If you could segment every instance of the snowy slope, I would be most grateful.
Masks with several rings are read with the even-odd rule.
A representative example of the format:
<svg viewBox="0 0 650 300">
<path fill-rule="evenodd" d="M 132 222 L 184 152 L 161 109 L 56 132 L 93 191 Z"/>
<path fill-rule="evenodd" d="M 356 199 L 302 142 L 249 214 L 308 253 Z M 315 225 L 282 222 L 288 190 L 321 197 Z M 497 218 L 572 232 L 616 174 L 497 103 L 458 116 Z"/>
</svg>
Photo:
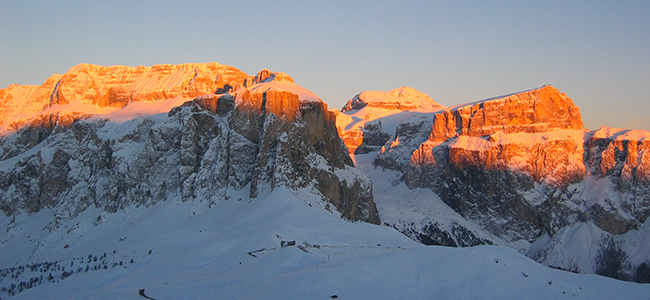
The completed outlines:
<svg viewBox="0 0 650 300">
<path fill-rule="evenodd" d="M 493 235 L 461 216 L 441 200 L 431 189 L 421 188 L 409 189 L 401 179 L 401 172 L 390 170 L 384 170 L 373 165 L 373 161 L 376 156 L 375 152 L 356 156 L 356 167 L 363 171 L 371 177 L 373 183 L 374 199 L 380 214 L 383 224 L 393 227 L 415 240 L 425 243 L 431 243 L 421 233 L 437 235 L 439 239 L 446 240 L 448 245 L 463 246 L 482 244 L 511 245 L 511 244 Z"/>
<path fill-rule="evenodd" d="M 252 201 L 243 195 L 232 194 L 229 200 L 214 204 L 181 202 L 175 198 L 150 208 L 137 207 L 111 214 L 88 210 L 76 219 L 51 232 L 42 231 L 38 219 L 47 219 L 48 210 L 27 219 L 20 215 L 16 220 L 16 229 L 0 228 L 9 235 L 3 238 L 1 265 L 7 267 L 35 262 L 55 261 L 68 270 L 98 264 L 86 258 L 97 256 L 110 266 L 106 269 L 76 272 L 64 279 L 53 279 L 58 283 L 45 283 L 18 294 L 10 299 L 143 299 L 137 294 L 142 288 L 147 296 L 162 299 L 323 299 L 336 296 L 340 299 L 431 299 L 435 298 L 488 299 L 543 299 L 568 297 L 574 299 L 647 299 L 650 295 L 650 285 L 635 284 L 591 275 L 580 275 L 546 268 L 506 247 L 486 246 L 467 248 L 451 248 L 420 245 L 387 227 L 346 221 L 324 209 L 320 201 L 304 191 L 276 190 Z M 37 276 L 39 272 L 23 271 L 19 279 Z M 4 276 L 0 284 L 5 287 L 16 281 Z M 281 247 L 283 241 L 296 241 L 296 246 Z M 7 218 L 3 216 L 0 224 L 7 224 Z M 47 271 L 56 277 L 62 273 Z M 111 262 L 125 262 L 113 267 Z"/>
<path fill-rule="evenodd" d="M 303 87 L 298 85 L 291 81 L 283 80 L 274 80 L 272 81 L 266 81 L 259 83 L 253 85 L 248 88 L 252 93 L 263 93 L 269 91 L 284 91 L 292 93 L 298 95 L 301 101 L 314 102 L 321 102 L 322 100 L 316 95 L 312 92 Z"/>
</svg>

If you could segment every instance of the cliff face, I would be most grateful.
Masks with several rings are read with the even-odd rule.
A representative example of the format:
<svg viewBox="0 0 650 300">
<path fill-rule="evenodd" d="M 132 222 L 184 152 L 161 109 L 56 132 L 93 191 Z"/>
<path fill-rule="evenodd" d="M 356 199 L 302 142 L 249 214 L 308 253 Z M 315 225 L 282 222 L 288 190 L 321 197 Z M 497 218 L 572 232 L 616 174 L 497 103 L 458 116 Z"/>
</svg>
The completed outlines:
<svg viewBox="0 0 650 300">
<path fill-rule="evenodd" d="M 239 88 L 252 83 L 253 78 L 235 68 L 217 63 L 206 63 L 202 64 L 156 65 L 151 67 L 103 66 L 84 64 L 77 65 L 62 75 L 54 74 L 42 86 L 23 86 L 13 85 L 0 91 L 0 129 L 4 132 L 16 130 L 47 108 L 58 105 L 83 104 L 101 107 L 121 107 L 133 102 L 165 100 L 176 97 L 192 98 L 197 96 Z"/>
<path fill-rule="evenodd" d="M 551 86 L 506 97 L 453 108 L 435 116 L 429 139 L 413 152 L 405 183 L 411 187 L 428 187 L 434 189 L 447 204 L 469 218 L 481 220 L 487 228 L 502 235 L 504 231 L 517 232 L 530 241 L 547 232 L 553 233 L 578 219 L 595 222 L 601 229 L 614 234 L 619 234 L 638 227 L 648 218 L 647 194 L 639 191 L 648 189 L 648 165 L 645 152 L 646 143 L 641 133 L 624 136 L 615 131 L 604 129 L 594 132 L 584 131 L 578 110 L 571 101 Z M 596 195 L 596 199 L 585 199 L 574 192 L 591 175 L 613 181 L 624 197 L 614 205 L 609 205 L 608 194 Z M 484 211 L 502 209 L 497 219 L 485 218 Z M 586 210 L 573 205 L 588 201 Z M 631 186 L 635 188 L 633 201 L 628 197 Z"/>
<path fill-rule="evenodd" d="M 61 220 L 73 218 L 88 207 L 100 207 L 110 212 L 136 205 L 150 205 L 178 197 L 184 201 L 223 201 L 244 190 L 253 198 L 277 188 L 307 189 L 340 211 L 346 219 L 380 223 L 372 194 L 372 184 L 366 175 L 354 169 L 344 144 L 337 135 L 334 116 L 321 100 L 303 96 L 313 94 L 294 83 L 286 74 L 264 71 L 248 82 L 249 86 L 232 93 L 203 95 L 172 109 L 165 115 L 159 114 L 148 117 L 135 117 L 126 122 L 116 122 L 111 116 L 75 119 L 62 125 L 61 119 L 39 142 L 26 149 L 22 140 L 31 140 L 39 126 L 25 128 L 1 140 L 4 153 L 13 153 L 0 162 L 0 208 L 7 215 L 21 211 L 33 212 L 52 208 L 55 212 L 54 227 Z M 141 106 L 145 110 L 155 102 Z"/>
<path fill-rule="evenodd" d="M 543 237 L 552 238 L 578 224 L 591 223 L 605 234 L 618 235 L 641 228 L 650 215 L 650 157 L 648 152 L 650 133 L 645 131 L 602 128 L 596 131 L 585 130 L 578 109 L 571 100 L 552 86 L 544 87 L 510 95 L 437 110 L 404 111 L 390 114 L 363 113 L 369 106 L 354 111 L 360 101 L 350 101 L 339 118 L 338 125 L 343 139 L 357 154 L 372 153 L 374 167 L 398 171 L 401 175 L 391 183 L 394 187 L 400 180 L 416 194 L 419 187 L 430 189 L 434 194 L 429 203 L 415 204 L 409 201 L 399 202 L 411 208 L 410 214 L 389 215 L 396 209 L 389 206 L 381 219 L 422 243 L 454 246 L 519 241 L 537 242 L 535 251 L 530 252 L 530 257 L 568 269 L 575 269 L 568 260 L 557 259 L 567 250 L 545 249 Z M 459 215 L 445 224 L 443 215 L 434 217 L 422 215 L 421 211 L 432 211 L 438 200 Z M 377 197 L 378 206 L 395 205 L 395 200 Z M 389 136 L 381 139 L 367 139 L 366 135 L 376 137 L 378 132 Z"/>
<path fill-rule="evenodd" d="M 602 178 L 608 176 L 620 178 L 624 182 L 647 182 L 650 178 L 650 143 L 646 131 L 609 128 L 604 126 L 592 133 L 587 140 L 587 147 L 589 151 L 587 154 L 588 164 L 592 173 Z"/>
<path fill-rule="evenodd" d="M 443 141 L 453 137 L 460 136 L 480 137 L 490 135 L 500 131 L 507 134 L 520 132 L 531 133 L 547 132 L 553 129 L 584 129 L 579 110 L 570 99 L 551 86 L 545 86 L 541 88 L 515 94 L 501 98 L 476 102 L 447 109 L 435 117 L 429 141 Z"/>
<path fill-rule="evenodd" d="M 527 175 L 535 182 L 543 182 L 559 187 L 565 188 L 570 184 L 581 180 L 585 177 L 584 150 L 584 129 L 578 108 L 574 106 L 571 100 L 550 85 L 541 88 L 504 97 L 450 108 L 434 116 L 433 123 L 428 139 L 412 156 L 411 169 L 407 177 L 407 183 L 411 186 L 427 186 L 429 182 L 434 182 L 433 178 L 419 178 L 440 175 L 447 168 L 465 169 L 476 168 L 481 171 L 492 172 L 512 171 Z M 436 157 L 435 153 L 444 153 L 445 157 Z M 432 148 L 445 148 L 443 152 Z"/>
</svg>

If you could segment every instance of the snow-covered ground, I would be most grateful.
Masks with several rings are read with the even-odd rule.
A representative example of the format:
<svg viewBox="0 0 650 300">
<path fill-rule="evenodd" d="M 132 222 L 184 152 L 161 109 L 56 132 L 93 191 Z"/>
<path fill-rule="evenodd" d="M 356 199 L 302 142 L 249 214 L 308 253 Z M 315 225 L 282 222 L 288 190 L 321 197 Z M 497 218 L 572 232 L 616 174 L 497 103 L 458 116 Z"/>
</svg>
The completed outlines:
<svg viewBox="0 0 650 300">
<path fill-rule="evenodd" d="M 402 173 L 392 170 L 383 170 L 379 167 L 374 167 L 372 161 L 376 156 L 375 152 L 356 156 L 356 167 L 370 176 L 373 184 L 374 199 L 378 209 L 382 222 L 405 232 L 410 228 L 423 228 L 430 224 L 435 224 L 437 228 L 443 229 L 448 232 L 453 231 L 454 227 L 461 226 L 470 230 L 480 239 L 499 245 L 508 245 L 510 244 L 484 230 L 477 225 L 467 220 L 442 201 L 439 196 L 430 189 L 424 188 L 409 189 L 401 179 Z M 454 240 L 457 245 L 462 245 L 463 241 Z"/>
<path fill-rule="evenodd" d="M 555 299 L 559 298 L 598 299 L 647 299 L 650 295 L 650 285 L 624 282 L 593 275 L 580 275 L 547 268 L 504 246 L 454 248 L 420 245 L 389 227 L 346 221 L 335 212 L 329 212 L 318 198 L 307 192 L 277 189 L 252 200 L 235 192 L 228 199 L 214 204 L 185 202 L 174 199 L 149 207 L 136 207 L 110 214 L 90 208 L 76 218 L 51 231 L 46 230 L 52 212 L 44 210 L 32 216 L 18 215 L 13 225 L 7 216 L 0 217 L 2 235 L 0 264 L 3 274 L 0 285 L 4 287 L 44 275 L 38 285 L 15 295 L 10 299 L 144 299 L 138 293 L 142 288 L 147 296 L 158 299 L 348 299 Z M 9 269 L 21 266 L 24 270 L 17 275 Z M 50 262 L 48 270 L 41 264 L 32 271 L 32 265 Z M 4 291 L 0 297 L 10 298 Z"/>
</svg>

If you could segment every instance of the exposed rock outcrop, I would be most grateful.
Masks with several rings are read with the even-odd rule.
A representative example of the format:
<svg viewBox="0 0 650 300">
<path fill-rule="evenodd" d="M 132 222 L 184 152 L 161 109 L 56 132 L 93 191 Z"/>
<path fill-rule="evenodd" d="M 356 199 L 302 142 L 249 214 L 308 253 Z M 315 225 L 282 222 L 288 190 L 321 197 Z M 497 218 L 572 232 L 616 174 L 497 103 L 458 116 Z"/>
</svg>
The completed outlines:
<svg viewBox="0 0 650 300">
<path fill-rule="evenodd" d="M 442 141 L 459 136 L 480 137 L 490 135 L 501 131 L 506 134 L 523 132 L 530 133 L 548 132 L 553 129 L 580 129 L 584 128 L 578 108 L 573 104 L 572 100 L 551 86 L 545 86 L 541 88 L 515 94 L 501 98 L 485 100 L 474 103 L 462 105 L 450 108 L 435 116 L 429 140 L 433 142 Z"/>
<path fill-rule="evenodd" d="M 612 138 L 612 133 L 601 130 L 593 134 L 584 130 L 578 109 L 571 101 L 551 86 L 504 97 L 452 108 L 434 116 L 430 137 L 412 154 L 410 166 L 405 178 L 409 187 L 430 187 L 449 205 L 466 218 L 473 219 L 498 236 L 510 239 L 505 232 L 518 233 L 519 237 L 532 241 L 544 233 L 553 233 L 577 220 L 592 220 L 604 230 L 616 234 L 635 228 L 647 219 L 648 210 L 641 199 L 615 201 L 629 204 L 621 206 L 608 204 L 608 194 L 596 195 L 596 199 L 582 199 L 571 186 L 583 184 L 591 172 L 598 176 L 610 175 L 608 179 L 617 182 L 620 191 L 635 181 L 636 188 L 649 180 L 643 164 L 644 149 L 643 142 Z M 586 211 L 575 205 L 588 200 Z M 484 212 L 497 210 L 496 214 L 486 215 Z"/>
<path fill-rule="evenodd" d="M 201 64 L 155 65 L 151 67 L 103 66 L 84 64 L 75 66 L 62 75 L 54 74 L 40 86 L 23 86 L 13 85 L 0 91 L 0 133 L 12 132 L 20 128 L 46 108 L 57 105 L 67 105 L 71 103 L 79 103 L 104 107 L 122 107 L 132 102 L 153 101 L 181 97 L 191 98 L 220 91 L 224 92 L 251 84 L 254 78 L 239 70 L 229 66 L 216 63 L 205 63 Z"/>
<path fill-rule="evenodd" d="M 294 83 L 286 74 L 263 71 L 258 74 L 254 84 L 231 93 L 203 95 L 172 109 L 165 117 L 137 118 L 123 124 L 105 119 L 45 119 L 1 140 L 5 153 L 12 152 L 11 158 L 0 161 L 0 207 L 6 215 L 19 211 L 35 212 L 50 207 L 55 211 L 54 226 L 61 220 L 73 218 L 88 207 L 100 207 L 110 212 L 134 205 L 151 205 L 177 196 L 184 201 L 224 201 L 234 192 L 247 188 L 251 198 L 280 187 L 309 190 L 338 209 L 345 218 L 379 224 L 379 219 L 372 193 L 372 184 L 366 175 L 354 169 L 346 148 L 337 133 L 334 114 L 327 109 L 327 105 L 310 92 Z M 37 129 L 49 130 L 47 134 L 38 135 Z"/>
<path fill-rule="evenodd" d="M 500 241 L 515 242 L 522 240 L 535 243 L 536 250 L 529 252 L 532 257 L 562 268 L 575 270 L 574 266 L 558 264 L 561 247 L 545 247 L 544 243 L 554 239 L 557 233 L 578 224 L 592 224 L 606 235 L 619 235 L 641 228 L 650 215 L 650 156 L 648 152 L 650 132 L 607 128 L 591 131 L 584 129 L 579 110 L 570 99 L 551 86 L 420 114 L 409 111 L 383 115 L 362 113 L 371 106 L 356 98 L 348 103 L 339 117 L 339 129 L 350 149 L 366 148 L 363 126 L 391 123 L 395 130 L 380 148 L 375 146 L 374 166 L 400 171 L 402 180 L 410 189 L 429 188 L 436 194 L 430 201 L 441 201 L 460 216 L 445 223 L 428 217 L 415 218 L 384 215 L 382 219 L 411 237 L 424 243 L 456 246 L 488 243 Z M 415 216 L 432 206 L 418 206 L 409 202 Z M 480 239 L 475 224 L 488 233 Z M 377 196 L 380 208 L 383 200 Z"/>
</svg>

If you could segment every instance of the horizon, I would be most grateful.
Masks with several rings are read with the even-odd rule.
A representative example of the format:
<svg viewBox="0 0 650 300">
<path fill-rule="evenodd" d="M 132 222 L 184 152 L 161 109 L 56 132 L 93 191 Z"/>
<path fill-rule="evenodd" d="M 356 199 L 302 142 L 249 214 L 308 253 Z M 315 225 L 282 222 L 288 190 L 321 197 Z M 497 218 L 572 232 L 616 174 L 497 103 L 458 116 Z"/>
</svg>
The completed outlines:
<svg viewBox="0 0 650 300">
<path fill-rule="evenodd" d="M 217 62 L 237 68 L 252 76 L 262 69 L 287 73 L 300 85 L 315 93 L 332 108 L 339 109 L 356 94 L 368 90 L 388 91 L 403 86 L 412 87 L 428 95 L 441 105 L 450 106 L 492 98 L 551 84 L 572 99 L 579 108 L 586 128 L 595 130 L 602 126 L 650 130 L 649 106 L 650 80 L 650 2 L 594 2 L 590 1 L 530 3 L 506 2 L 488 3 L 476 2 L 410 3 L 376 2 L 302 2 L 260 3 L 249 1 L 216 5 L 205 1 L 178 3 L 170 1 L 129 3 L 120 1 L 107 3 L 66 2 L 62 3 L 30 2 L 4 3 L 0 11 L 0 70 L 0 89 L 13 84 L 38 86 L 54 73 L 62 74 L 79 63 L 136 66 L 143 65 Z"/>
</svg>

